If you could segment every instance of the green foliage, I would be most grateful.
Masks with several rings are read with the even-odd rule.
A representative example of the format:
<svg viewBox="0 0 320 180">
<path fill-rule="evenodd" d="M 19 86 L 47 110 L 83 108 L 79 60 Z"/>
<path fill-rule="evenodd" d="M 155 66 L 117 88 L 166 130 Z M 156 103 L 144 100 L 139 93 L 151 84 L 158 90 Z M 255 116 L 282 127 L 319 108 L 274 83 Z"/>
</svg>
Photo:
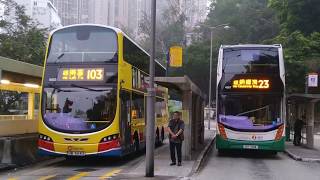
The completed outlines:
<svg viewBox="0 0 320 180">
<path fill-rule="evenodd" d="M 220 36 L 227 41 L 225 42 L 230 44 L 247 43 L 258 43 L 266 39 L 272 38 L 279 33 L 279 24 L 275 15 L 274 9 L 268 8 L 268 0 L 216 0 L 211 4 L 210 9 L 207 20 L 205 23 L 202 31 L 207 32 L 205 38 L 209 38 L 209 30 L 205 27 L 215 26 L 221 24 L 230 23 L 231 29 L 227 32 L 219 31 L 215 31 L 215 36 Z"/>
<path fill-rule="evenodd" d="M 0 21 L 0 55 L 3 56 L 22 61 L 34 64 L 41 65 L 43 64 L 43 61 L 45 50 L 46 35 L 47 29 L 39 29 L 36 23 L 31 20 L 25 13 L 24 7 L 19 5 L 12 0 L 0 0 L 0 4 L 1 3 L 5 5 L 5 19 Z"/>
<path fill-rule="evenodd" d="M 303 35 L 303 33 L 299 31 L 295 31 L 291 33 L 283 32 L 271 41 L 277 43 L 281 43 L 284 48 L 284 54 L 286 69 L 286 80 L 288 92 L 304 92 L 305 76 L 309 70 L 317 71 L 320 66 L 320 61 L 319 57 L 320 53 L 319 45 L 320 41 L 320 32 L 315 32 L 308 36 Z"/>
<path fill-rule="evenodd" d="M 189 74 L 200 87 L 205 90 L 208 89 L 209 67 L 210 37 L 210 29 L 207 27 L 212 27 L 221 24 L 230 23 L 231 29 L 227 31 L 221 28 L 213 30 L 213 70 L 212 76 L 215 77 L 216 62 L 218 47 L 222 44 L 257 43 L 270 44 L 282 44 L 284 48 L 285 63 L 286 69 L 286 80 L 288 92 L 304 92 L 305 76 L 307 72 L 320 70 L 320 21 L 318 20 L 320 16 L 320 0 L 213 0 L 210 7 L 210 11 L 206 20 L 196 32 L 202 35 L 200 42 L 196 42 L 188 48 L 186 53 L 187 59 L 182 72 Z"/>
<path fill-rule="evenodd" d="M 180 8 L 181 7 L 174 3 L 172 4 L 168 2 L 171 0 L 167 0 L 169 7 L 162 12 L 162 13 L 158 15 L 156 27 L 156 58 L 163 64 L 165 65 L 167 52 L 168 52 L 170 47 L 174 45 L 183 45 L 185 40 L 185 23 L 186 19 L 185 14 L 181 12 Z M 151 19 L 145 14 L 143 17 L 142 21 L 139 25 L 139 29 L 143 36 L 142 40 L 140 40 L 140 44 L 149 52 L 151 47 Z"/>
<path fill-rule="evenodd" d="M 320 15 L 320 0 L 269 0 L 269 6 L 277 10 L 278 15 L 283 29 L 285 29 L 290 33 L 296 31 L 300 31 L 305 35 L 309 35 L 315 32 L 320 32 L 320 23 L 319 19 Z"/>
<path fill-rule="evenodd" d="M 319 49 L 320 41 L 320 21 L 317 19 L 320 15 L 320 1 L 316 0 L 269 0 L 269 6 L 275 9 L 281 24 L 281 33 L 276 37 L 265 42 L 276 43 L 282 43 L 284 50 L 286 69 L 286 80 L 288 92 L 304 92 L 305 76 L 309 71 L 318 71 L 320 67 L 320 47 Z"/>
<path fill-rule="evenodd" d="M 279 24 L 274 14 L 274 10 L 268 8 L 268 0 L 217 0 L 212 2 L 207 20 L 194 32 L 202 37 L 199 40 L 194 42 L 191 46 L 187 47 L 184 60 L 184 64 L 181 70 L 174 72 L 174 75 L 186 74 L 206 93 L 208 93 L 209 72 L 210 46 L 210 31 L 209 27 L 217 26 L 218 25 L 228 23 L 230 24 L 231 29 L 227 30 L 219 28 L 213 30 L 213 51 L 212 58 L 213 56 L 212 79 L 212 95 L 214 96 L 215 92 L 216 76 L 216 67 L 219 48 L 221 44 L 255 43 L 259 43 L 266 39 L 272 38 L 278 34 L 279 30 Z"/>
</svg>

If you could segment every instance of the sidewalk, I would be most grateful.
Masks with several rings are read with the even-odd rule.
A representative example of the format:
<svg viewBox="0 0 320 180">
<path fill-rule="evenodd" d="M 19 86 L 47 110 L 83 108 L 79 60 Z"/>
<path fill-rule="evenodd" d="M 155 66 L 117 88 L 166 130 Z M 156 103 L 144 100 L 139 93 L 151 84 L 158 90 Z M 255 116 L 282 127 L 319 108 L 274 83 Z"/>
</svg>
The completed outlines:
<svg viewBox="0 0 320 180">
<path fill-rule="evenodd" d="M 3 171 L 15 168 L 16 166 L 17 165 L 7 164 L 0 163 L 0 172 Z"/>
<path fill-rule="evenodd" d="M 182 161 L 182 166 L 178 167 L 179 166 L 169 166 L 170 162 L 171 162 L 170 157 L 169 149 L 168 140 L 166 140 L 163 146 L 155 150 L 154 172 L 155 177 L 151 179 L 188 179 L 192 174 L 194 168 L 204 154 L 204 150 L 209 147 L 205 145 L 209 145 L 213 141 L 215 137 L 215 132 L 212 128 L 211 130 L 205 129 L 205 137 L 204 148 L 202 148 L 197 152 L 195 152 L 196 155 L 194 159 L 189 161 Z M 126 172 L 122 172 L 117 176 L 113 178 L 117 179 L 144 179 L 145 173 L 145 158 L 135 166 L 131 168 Z"/>
<path fill-rule="evenodd" d="M 292 158 L 299 161 L 312 162 L 320 162 L 320 150 L 318 149 L 309 149 L 303 146 L 295 146 L 291 143 L 293 142 L 286 142 L 286 146 L 285 153 L 286 153 Z"/>
</svg>

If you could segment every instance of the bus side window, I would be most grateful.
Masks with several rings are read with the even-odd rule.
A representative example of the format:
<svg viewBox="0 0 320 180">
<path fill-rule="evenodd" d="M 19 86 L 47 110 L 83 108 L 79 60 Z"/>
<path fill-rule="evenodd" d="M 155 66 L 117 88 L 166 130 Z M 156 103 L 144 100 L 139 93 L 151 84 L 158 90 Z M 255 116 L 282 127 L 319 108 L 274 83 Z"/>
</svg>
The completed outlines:
<svg viewBox="0 0 320 180">
<path fill-rule="evenodd" d="M 144 118 L 144 95 L 142 94 L 132 93 L 132 108 L 131 113 L 132 119 L 137 119 Z"/>
</svg>

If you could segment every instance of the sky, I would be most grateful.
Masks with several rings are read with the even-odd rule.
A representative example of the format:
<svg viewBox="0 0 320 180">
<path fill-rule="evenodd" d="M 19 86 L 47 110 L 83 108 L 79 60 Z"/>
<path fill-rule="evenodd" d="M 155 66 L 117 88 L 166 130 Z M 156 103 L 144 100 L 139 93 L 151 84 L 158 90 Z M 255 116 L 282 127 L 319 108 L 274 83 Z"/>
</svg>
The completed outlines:
<svg viewBox="0 0 320 180">
<path fill-rule="evenodd" d="M 3 20 L 4 16 L 4 13 L 5 9 L 3 8 L 5 8 L 4 4 L 0 4 L 0 20 Z"/>
</svg>

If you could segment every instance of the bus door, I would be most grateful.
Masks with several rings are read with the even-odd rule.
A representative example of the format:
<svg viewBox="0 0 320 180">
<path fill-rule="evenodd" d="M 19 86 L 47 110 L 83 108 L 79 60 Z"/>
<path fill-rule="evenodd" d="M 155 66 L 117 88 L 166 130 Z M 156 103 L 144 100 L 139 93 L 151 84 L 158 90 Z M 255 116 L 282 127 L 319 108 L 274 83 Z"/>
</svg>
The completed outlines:
<svg viewBox="0 0 320 180">
<path fill-rule="evenodd" d="M 121 93 L 121 110 L 120 117 L 121 127 L 120 131 L 121 135 L 122 147 L 123 147 L 125 152 L 127 152 L 130 150 L 131 140 L 131 100 L 130 93 L 127 91 L 122 90 Z"/>
</svg>

